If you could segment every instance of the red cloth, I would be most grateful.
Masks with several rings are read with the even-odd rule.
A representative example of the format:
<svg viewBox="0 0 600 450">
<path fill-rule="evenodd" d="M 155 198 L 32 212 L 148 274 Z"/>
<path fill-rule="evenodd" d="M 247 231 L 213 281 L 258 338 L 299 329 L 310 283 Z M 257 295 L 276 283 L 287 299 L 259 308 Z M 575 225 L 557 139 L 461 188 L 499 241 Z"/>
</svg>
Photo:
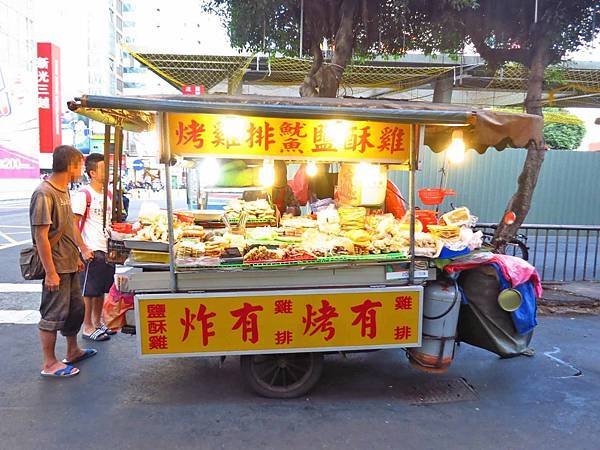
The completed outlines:
<svg viewBox="0 0 600 450">
<path fill-rule="evenodd" d="M 533 283 L 537 298 L 541 298 L 543 291 L 539 275 L 534 266 L 520 258 L 508 255 L 496 254 L 488 252 L 482 252 L 470 255 L 460 259 L 460 260 L 449 264 L 444 267 L 445 272 L 452 273 L 462 271 L 481 265 L 495 263 L 500 267 L 504 276 L 511 284 L 514 287 L 529 281 Z"/>
<path fill-rule="evenodd" d="M 406 203 L 400 191 L 396 185 L 392 181 L 388 180 L 387 184 L 385 202 L 385 211 L 393 214 L 395 218 L 401 219 L 405 215 L 406 211 Z"/>
</svg>

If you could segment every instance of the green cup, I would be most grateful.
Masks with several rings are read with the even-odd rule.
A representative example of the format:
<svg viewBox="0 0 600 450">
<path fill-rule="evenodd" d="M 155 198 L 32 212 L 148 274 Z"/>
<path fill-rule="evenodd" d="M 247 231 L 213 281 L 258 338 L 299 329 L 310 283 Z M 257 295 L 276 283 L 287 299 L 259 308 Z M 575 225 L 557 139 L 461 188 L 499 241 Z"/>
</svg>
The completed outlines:
<svg viewBox="0 0 600 450">
<path fill-rule="evenodd" d="M 498 304 L 503 310 L 508 312 L 512 312 L 516 310 L 521 306 L 522 302 L 522 296 L 520 292 L 512 288 L 508 288 L 501 291 L 498 297 Z"/>
</svg>

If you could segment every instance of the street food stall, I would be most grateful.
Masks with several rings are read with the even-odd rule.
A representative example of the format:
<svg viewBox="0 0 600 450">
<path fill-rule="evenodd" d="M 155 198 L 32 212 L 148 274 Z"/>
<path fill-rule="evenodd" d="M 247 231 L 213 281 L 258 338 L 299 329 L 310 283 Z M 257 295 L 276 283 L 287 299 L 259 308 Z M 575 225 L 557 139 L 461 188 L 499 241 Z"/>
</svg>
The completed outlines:
<svg viewBox="0 0 600 450">
<path fill-rule="evenodd" d="M 258 160 L 257 177 L 269 196 L 255 200 L 232 199 L 221 211 L 199 209 L 175 210 L 170 182 L 166 187 L 166 210 L 143 211 L 124 243 L 130 253 L 125 264 L 138 269 L 129 275 L 129 287 L 135 291 L 135 306 L 123 331 L 136 332 L 140 357 L 150 358 L 240 355 L 243 375 L 250 387 L 263 396 L 284 398 L 303 395 L 318 382 L 325 354 L 382 349 L 407 349 L 412 364 L 434 372 L 446 370 L 453 358 L 460 299 L 457 282 L 440 271 L 440 263 L 480 248 L 482 239 L 473 229 L 475 219 L 466 206 L 443 213 L 417 209 L 417 195 L 424 206 L 439 205 L 451 190 L 433 188 L 416 191 L 415 180 L 421 151 L 463 152 L 467 148 L 482 153 L 488 148 L 523 147 L 541 135 L 541 119 L 535 116 L 402 102 L 340 99 L 202 95 L 195 97 L 118 97 L 84 96 L 69 103 L 71 109 L 117 128 L 118 132 L 156 130 L 160 140 L 160 159 L 168 179 L 172 165 L 201 166 L 201 185 L 208 190 L 220 169 L 231 161 Z M 315 163 L 336 163 L 340 168 L 335 195 L 316 210 L 295 218 L 274 206 L 276 161 L 306 165 L 308 174 Z M 409 172 L 408 210 L 401 218 L 384 210 L 388 173 L 395 169 Z"/>
</svg>

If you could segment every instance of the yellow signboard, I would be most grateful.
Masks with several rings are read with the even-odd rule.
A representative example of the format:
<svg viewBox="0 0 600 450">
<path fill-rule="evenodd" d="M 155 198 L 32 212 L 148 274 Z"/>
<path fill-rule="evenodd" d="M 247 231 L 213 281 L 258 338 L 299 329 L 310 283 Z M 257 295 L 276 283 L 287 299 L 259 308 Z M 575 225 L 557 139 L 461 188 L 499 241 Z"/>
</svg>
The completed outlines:
<svg viewBox="0 0 600 450">
<path fill-rule="evenodd" d="M 220 115 L 167 113 L 168 138 L 171 152 L 177 155 L 210 155 L 231 158 L 266 158 L 296 160 L 351 161 L 364 161 L 397 164 L 405 164 L 409 161 L 410 125 L 394 123 L 360 121 L 270 118 L 253 116 L 227 116 Z"/>
<path fill-rule="evenodd" d="M 421 341 L 422 287 L 402 287 L 371 289 L 265 292 L 240 293 L 234 296 L 230 294 L 187 294 L 143 295 L 136 298 L 137 333 L 142 356 L 170 355 L 177 356 L 217 355 L 276 352 L 281 353 L 308 350 L 344 350 L 419 346 Z"/>
</svg>

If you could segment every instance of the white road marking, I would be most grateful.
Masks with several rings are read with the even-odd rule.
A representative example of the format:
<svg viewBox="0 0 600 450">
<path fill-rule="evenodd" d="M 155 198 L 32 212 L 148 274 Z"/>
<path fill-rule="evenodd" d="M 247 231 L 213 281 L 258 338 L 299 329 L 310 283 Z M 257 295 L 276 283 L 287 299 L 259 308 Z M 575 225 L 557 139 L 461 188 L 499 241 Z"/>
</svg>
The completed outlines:
<svg viewBox="0 0 600 450">
<path fill-rule="evenodd" d="M 567 378 L 578 377 L 583 375 L 581 370 L 569 363 L 562 360 L 562 359 L 552 356 L 561 352 L 560 348 L 555 346 L 553 351 L 544 352 L 544 355 L 561 365 L 562 365 L 571 369 L 576 373 L 568 376 L 556 377 L 555 378 L 565 379 Z"/>
<path fill-rule="evenodd" d="M 25 240 L 7 244 L 1 244 L 0 246 L 0 250 L 3 250 L 17 246 L 23 245 L 29 243 L 31 243 L 31 239 L 27 239 L 29 240 Z"/>
<path fill-rule="evenodd" d="M 5 232 L 0 231 L 0 237 L 1 237 L 10 243 L 15 243 L 18 242 L 11 237 L 4 233 Z"/>
<path fill-rule="evenodd" d="M 42 286 L 41 284 L 21 283 L 19 284 L 15 283 L 0 283 L 0 293 L 42 293 Z"/>
<path fill-rule="evenodd" d="M 35 310 L 0 310 L 0 324 L 37 324 L 40 320 L 40 315 L 39 311 Z"/>
<path fill-rule="evenodd" d="M 0 225 L 0 228 L 9 228 L 26 229 L 30 229 L 30 226 L 26 226 L 12 225 Z"/>
</svg>

